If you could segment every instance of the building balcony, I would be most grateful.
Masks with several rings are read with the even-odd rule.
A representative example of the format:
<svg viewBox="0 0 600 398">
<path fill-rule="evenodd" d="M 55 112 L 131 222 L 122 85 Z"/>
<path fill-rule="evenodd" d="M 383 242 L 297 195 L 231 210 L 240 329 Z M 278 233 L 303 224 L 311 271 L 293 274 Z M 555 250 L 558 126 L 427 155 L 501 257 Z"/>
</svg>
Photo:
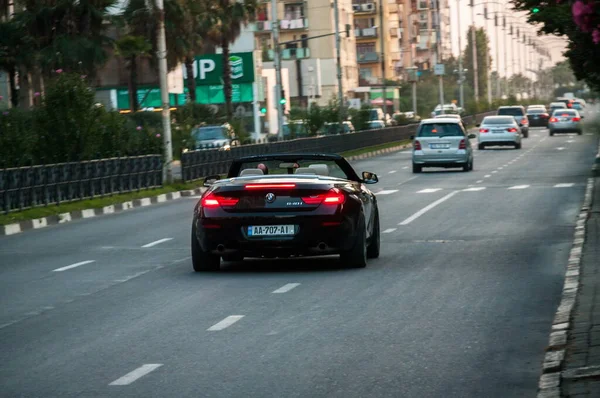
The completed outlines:
<svg viewBox="0 0 600 398">
<path fill-rule="evenodd" d="M 372 14 L 376 13 L 377 9 L 377 6 L 375 2 L 362 2 L 360 3 L 353 3 L 353 10 L 355 14 Z"/>
<path fill-rule="evenodd" d="M 255 24 L 255 32 L 260 33 L 270 33 L 272 29 L 272 22 L 270 21 L 256 21 Z"/>
<path fill-rule="evenodd" d="M 287 49 L 281 49 L 281 59 L 284 60 L 305 59 L 310 58 L 310 48 L 289 48 Z M 268 54 L 267 58 L 269 62 L 274 60 L 274 50 L 268 50 Z"/>
<path fill-rule="evenodd" d="M 308 29 L 309 26 L 307 18 L 301 18 L 297 19 L 284 19 L 280 20 L 280 28 L 282 31 L 297 30 L 301 30 Z"/>
<path fill-rule="evenodd" d="M 376 26 L 371 28 L 356 28 L 355 31 L 355 37 L 358 38 L 374 38 L 378 37 L 377 30 Z"/>
<path fill-rule="evenodd" d="M 357 61 L 359 64 L 379 62 L 380 58 L 380 57 L 379 53 L 375 52 L 365 52 L 367 53 L 358 54 L 357 57 Z"/>
</svg>

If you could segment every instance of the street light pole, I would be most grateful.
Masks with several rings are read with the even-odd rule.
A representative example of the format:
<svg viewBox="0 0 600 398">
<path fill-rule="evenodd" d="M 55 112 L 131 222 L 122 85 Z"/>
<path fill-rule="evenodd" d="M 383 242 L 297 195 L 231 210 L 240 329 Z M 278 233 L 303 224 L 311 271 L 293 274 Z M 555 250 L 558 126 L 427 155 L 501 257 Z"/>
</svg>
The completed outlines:
<svg viewBox="0 0 600 398">
<path fill-rule="evenodd" d="M 387 114 L 387 92 L 385 64 L 385 50 L 384 29 L 384 25 L 383 10 L 384 0 L 380 0 L 379 10 L 380 24 L 380 32 L 381 60 L 382 86 L 382 101 L 383 111 L 386 116 Z"/>
<path fill-rule="evenodd" d="M 499 49 L 500 45 L 499 40 L 499 33 L 498 35 L 499 27 L 498 12 L 496 12 L 495 17 L 495 21 L 496 53 L 496 73 L 497 71 L 496 93 L 498 98 L 501 98 L 500 85 L 500 56 Z"/>
<path fill-rule="evenodd" d="M 489 52 L 489 48 L 486 43 L 485 54 L 486 67 L 487 87 L 487 97 L 488 105 L 492 105 L 492 96 L 491 79 L 490 56 Z M 487 2 L 485 5 L 486 33 L 489 32 L 489 24 L 488 19 Z"/>
<path fill-rule="evenodd" d="M 157 40 L 157 45 L 158 49 L 157 53 L 159 72 L 160 89 L 161 93 L 162 112 L 163 139 L 165 155 L 163 173 L 163 180 L 168 184 L 173 183 L 172 166 L 173 159 L 172 148 L 170 109 L 170 102 L 168 89 L 167 66 L 167 54 L 164 19 L 165 21 L 164 0 L 156 0 L 156 5 L 159 14 Z"/>
<path fill-rule="evenodd" d="M 275 94 L 276 106 L 277 110 L 278 138 L 283 139 L 283 107 L 281 102 L 282 100 L 281 95 L 283 90 L 282 87 L 281 64 L 281 56 L 279 46 L 279 22 L 277 8 L 277 0 L 271 0 L 272 16 L 273 43 L 274 55 L 274 62 L 276 78 Z"/>
<path fill-rule="evenodd" d="M 334 8 L 335 32 L 336 52 L 337 69 L 338 91 L 338 99 L 339 103 L 338 114 L 338 121 L 340 126 L 340 132 L 343 132 L 343 110 L 344 102 L 343 93 L 342 78 L 341 55 L 341 48 L 339 26 L 339 15 L 338 0 L 334 0 L 333 6 Z"/>
<path fill-rule="evenodd" d="M 460 107 L 464 109 L 464 92 L 463 75 L 464 73 L 462 59 L 462 39 L 461 22 L 460 18 L 461 14 L 460 4 L 460 0 L 457 0 L 457 17 L 458 33 L 459 31 L 458 38 L 459 51 L 458 58 L 458 64 L 459 94 L 459 99 Z"/>
<path fill-rule="evenodd" d="M 476 34 L 475 15 L 475 11 L 474 13 L 475 7 L 474 0 L 470 0 L 471 13 L 472 19 L 472 23 L 473 23 L 471 32 L 472 40 L 472 52 L 473 62 L 474 84 L 474 93 L 475 101 L 478 102 L 479 98 L 479 91 L 478 72 L 477 51 Z"/>
</svg>

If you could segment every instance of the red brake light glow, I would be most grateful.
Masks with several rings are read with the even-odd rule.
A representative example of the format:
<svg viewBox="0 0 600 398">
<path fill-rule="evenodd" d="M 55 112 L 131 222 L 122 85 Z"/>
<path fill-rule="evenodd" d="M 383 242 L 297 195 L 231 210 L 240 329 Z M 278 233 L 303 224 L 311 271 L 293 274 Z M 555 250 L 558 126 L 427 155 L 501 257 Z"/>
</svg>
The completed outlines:
<svg viewBox="0 0 600 398">
<path fill-rule="evenodd" d="M 286 183 L 282 184 L 249 184 L 245 185 L 246 190 L 247 189 L 292 189 L 296 187 L 296 184 L 291 183 Z"/>
<path fill-rule="evenodd" d="M 573 117 L 572 120 L 574 122 L 579 122 L 581 119 L 578 117 Z"/>
<path fill-rule="evenodd" d="M 303 197 L 302 199 L 305 204 L 313 205 L 317 205 L 322 203 L 332 205 L 337 205 L 345 203 L 345 196 L 343 192 L 336 188 L 332 188 L 330 191 L 325 194 L 320 194 L 315 196 Z"/>
<path fill-rule="evenodd" d="M 554 123 L 558 122 L 558 119 L 556 117 L 552 117 L 549 121 L 552 123 Z"/>
<path fill-rule="evenodd" d="M 201 201 L 201 206 L 205 208 L 216 208 L 220 206 L 226 207 L 230 207 L 234 206 L 239 202 L 239 198 L 227 197 L 223 197 L 217 196 L 212 193 L 207 194 Z"/>
<path fill-rule="evenodd" d="M 517 132 L 517 129 L 513 127 L 514 128 L 508 128 L 507 131 L 510 132 Z"/>
<path fill-rule="evenodd" d="M 466 143 L 464 139 L 462 139 L 459 144 L 459 149 L 464 149 L 462 150 L 466 149 Z"/>
<path fill-rule="evenodd" d="M 526 117 L 522 119 L 521 123 L 524 124 L 528 124 L 528 117 L 527 119 Z"/>
<path fill-rule="evenodd" d="M 481 133 L 488 133 L 489 131 L 489 129 L 480 128 L 479 131 Z"/>
<path fill-rule="evenodd" d="M 420 141 L 416 140 L 414 143 L 414 150 L 420 150 L 422 149 Z"/>
</svg>

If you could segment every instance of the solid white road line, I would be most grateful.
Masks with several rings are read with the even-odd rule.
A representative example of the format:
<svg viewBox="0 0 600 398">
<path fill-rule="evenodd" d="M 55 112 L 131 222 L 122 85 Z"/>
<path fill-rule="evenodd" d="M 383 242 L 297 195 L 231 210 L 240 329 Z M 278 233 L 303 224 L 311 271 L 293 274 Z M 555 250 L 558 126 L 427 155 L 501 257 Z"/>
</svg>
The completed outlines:
<svg viewBox="0 0 600 398">
<path fill-rule="evenodd" d="M 487 188 L 485 187 L 475 187 L 471 188 L 463 189 L 463 192 L 472 192 L 484 190 Z"/>
<path fill-rule="evenodd" d="M 401 185 L 402 185 L 408 182 L 417 178 L 417 176 L 414 176 L 410 178 L 397 184 L 398 186 Z"/>
<path fill-rule="evenodd" d="M 574 183 L 561 183 L 554 185 L 554 188 L 565 188 L 574 186 Z"/>
<path fill-rule="evenodd" d="M 279 288 L 272 292 L 272 293 L 276 294 L 280 294 L 288 292 L 296 287 L 300 285 L 300 283 L 289 283 Z"/>
<path fill-rule="evenodd" d="M 416 192 L 419 193 L 433 193 L 441 190 L 441 188 L 433 188 L 429 189 L 424 189 L 420 191 Z"/>
<path fill-rule="evenodd" d="M 559 150 L 563 150 L 566 148 L 562 147 L 559 147 L 555 149 Z"/>
<path fill-rule="evenodd" d="M 398 190 L 384 190 L 377 192 L 374 194 L 379 195 L 385 195 L 392 194 L 398 192 Z"/>
<path fill-rule="evenodd" d="M 525 189 L 529 187 L 531 185 L 516 185 L 518 186 L 513 186 L 508 188 L 508 189 L 513 190 Z"/>
<path fill-rule="evenodd" d="M 410 223 L 438 205 L 449 199 L 453 196 L 459 192 L 460 191 L 454 191 L 425 207 L 406 219 L 397 225 L 406 225 Z"/>
<path fill-rule="evenodd" d="M 232 315 L 225 318 L 221 321 L 207 329 L 207 331 L 220 331 L 232 325 L 244 317 L 244 315 Z"/>
<path fill-rule="evenodd" d="M 397 230 L 397 228 L 389 228 L 383 231 L 381 232 L 384 233 L 391 233 Z"/>
<path fill-rule="evenodd" d="M 132 383 L 138 379 L 148 374 L 158 368 L 162 366 L 162 364 L 145 364 L 140 367 L 112 382 L 108 385 L 119 386 L 128 385 Z"/>
<path fill-rule="evenodd" d="M 397 172 L 396 170 L 392 170 L 387 173 L 392 174 L 393 174 Z"/>
<path fill-rule="evenodd" d="M 164 238 L 147 244 L 140 247 L 144 248 L 147 248 L 152 247 L 159 244 L 172 240 L 174 238 Z"/>
<path fill-rule="evenodd" d="M 71 265 L 59 268 L 53 270 L 53 272 L 60 272 L 75 268 L 84 265 L 89 264 L 95 262 L 95 260 L 88 260 L 80 262 Z"/>
</svg>

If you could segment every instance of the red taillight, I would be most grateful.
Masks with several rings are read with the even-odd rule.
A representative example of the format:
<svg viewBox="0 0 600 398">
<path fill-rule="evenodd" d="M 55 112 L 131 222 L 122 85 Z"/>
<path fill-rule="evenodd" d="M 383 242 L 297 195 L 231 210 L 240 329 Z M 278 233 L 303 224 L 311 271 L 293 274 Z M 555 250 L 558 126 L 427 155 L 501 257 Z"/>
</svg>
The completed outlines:
<svg viewBox="0 0 600 398">
<path fill-rule="evenodd" d="M 548 120 L 552 123 L 554 123 L 558 122 L 558 119 L 554 117 L 553 117 Z"/>
<path fill-rule="evenodd" d="M 523 124 L 527 124 L 529 123 L 527 118 L 523 118 L 521 122 Z"/>
<path fill-rule="evenodd" d="M 479 130 L 480 133 L 488 133 L 489 131 L 489 129 L 485 129 L 481 128 Z"/>
<path fill-rule="evenodd" d="M 580 117 L 575 117 L 571 119 L 573 120 L 571 121 L 575 122 L 579 122 L 581 120 Z"/>
<path fill-rule="evenodd" d="M 317 205 L 322 203 L 332 205 L 337 205 L 345 203 L 345 196 L 343 192 L 336 188 L 332 188 L 331 190 L 324 194 L 320 194 L 315 196 L 303 197 L 302 199 L 305 204 L 313 205 Z"/>
<path fill-rule="evenodd" d="M 422 149 L 421 144 L 417 139 L 414 143 L 414 150 L 420 150 Z"/>
<path fill-rule="evenodd" d="M 289 184 L 249 184 L 245 185 L 246 190 L 247 189 L 292 189 L 296 187 L 296 184 L 291 184 L 287 183 Z"/>
<path fill-rule="evenodd" d="M 513 132 L 511 133 L 517 132 L 517 129 L 513 127 L 514 128 L 508 128 L 507 131 L 509 132 Z"/>
<path fill-rule="evenodd" d="M 570 103 L 567 103 L 567 108 L 572 108 L 572 103 L 568 102 Z"/>
<path fill-rule="evenodd" d="M 226 207 L 230 207 L 234 206 L 239 202 L 239 198 L 217 196 L 212 193 L 210 193 L 201 199 L 201 206 L 205 208 L 216 208 L 220 206 Z"/>
<path fill-rule="evenodd" d="M 459 144 L 459 149 L 466 149 L 466 143 L 464 139 L 462 139 Z"/>
<path fill-rule="evenodd" d="M 571 116 L 569 114 L 565 113 L 563 114 L 562 114 L 559 116 L 566 117 Z"/>
<path fill-rule="evenodd" d="M 547 114 L 541 114 L 541 118 L 545 118 L 544 119 L 549 117 L 549 115 Z"/>
</svg>

